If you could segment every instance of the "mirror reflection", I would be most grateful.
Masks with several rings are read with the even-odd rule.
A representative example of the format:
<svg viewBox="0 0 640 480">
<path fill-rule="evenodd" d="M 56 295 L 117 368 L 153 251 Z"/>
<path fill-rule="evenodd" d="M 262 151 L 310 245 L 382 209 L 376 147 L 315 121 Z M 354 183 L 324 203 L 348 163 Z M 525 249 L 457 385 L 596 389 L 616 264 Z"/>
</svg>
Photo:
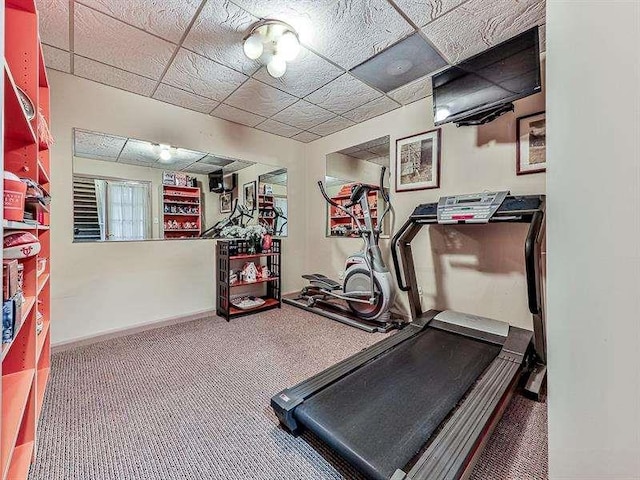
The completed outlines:
<svg viewBox="0 0 640 480">
<path fill-rule="evenodd" d="M 129 138 L 74 128 L 73 182 L 74 214 L 73 236 L 76 242 L 206 238 L 220 238 L 226 226 L 262 225 L 272 234 L 284 237 L 287 233 L 287 170 L 273 166 Z"/>
<path fill-rule="evenodd" d="M 387 169 L 384 179 L 384 187 L 388 195 L 389 189 L 390 137 L 385 136 L 326 155 L 326 167 L 325 186 L 328 196 L 336 202 L 342 205 L 348 203 L 354 186 L 358 184 L 370 185 L 375 187 L 379 186 L 381 171 L 383 165 Z M 327 210 L 327 236 L 334 237 L 359 237 L 355 221 L 345 213 L 332 206 L 328 205 Z M 370 191 L 367 199 L 373 225 L 377 226 L 378 215 L 382 213 L 386 207 L 386 202 L 380 191 Z M 390 222 L 388 214 L 384 219 L 382 225 L 382 235 L 386 236 L 390 235 Z M 353 209 L 355 216 L 363 216 L 363 211 L 361 205 L 354 205 Z"/>
</svg>

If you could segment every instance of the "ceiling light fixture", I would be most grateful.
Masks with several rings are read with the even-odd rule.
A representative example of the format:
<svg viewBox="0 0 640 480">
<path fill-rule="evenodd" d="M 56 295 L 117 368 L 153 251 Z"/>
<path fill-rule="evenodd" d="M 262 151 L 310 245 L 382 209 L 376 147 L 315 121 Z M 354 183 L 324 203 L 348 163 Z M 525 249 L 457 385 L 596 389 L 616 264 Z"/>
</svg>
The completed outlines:
<svg viewBox="0 0 640 480">
<path fill-rule="evenodd" d="M 173 154 L 172 150 L 176 150 L 169 145 L 165 144 L 160 144 L 154 149 L 157 153 L 161 162 L 166 163 L 170 163 L 172 159 Z"/>
<path fill-rule="evenodd" d="M 279 20 L 265 19 L 253 25 L 248 34 L 243 40 L 243 49 L 246 56 L 253 60 L 257 60 L 262 57 L 267 66 L 267 70 L 270 75 L 275 78 L 281 77 L 285 74 L 287 67 L 287 63 L 295 60 L 301 50 L 298 34 L 293 27 Z"/>
</svg>

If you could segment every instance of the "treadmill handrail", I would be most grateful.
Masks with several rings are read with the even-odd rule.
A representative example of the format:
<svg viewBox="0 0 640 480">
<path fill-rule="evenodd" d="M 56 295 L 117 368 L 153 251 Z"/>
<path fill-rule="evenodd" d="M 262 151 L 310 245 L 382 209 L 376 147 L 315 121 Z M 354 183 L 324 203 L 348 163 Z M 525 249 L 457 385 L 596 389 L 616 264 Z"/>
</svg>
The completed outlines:
<svg viewBox="0 0 640 480">
<path fill-rule="evenodd" d="M 545 223 L 545 208 L 546 200 L 544 195 L 516 196 L 512 195 L 507 197 L 499 209 L 489 221 L 491 223 L 499 223 L 501 217 L 517 217 L 514 221 L 531 224 L 525 242 L 525 275 L 527 286 L 527 297 L 529 310 L 535 317 L 542 314 L 542 300 L 539 261 L 540 251 L 540 244 Z M 421 228 L 428 224 L 437 224 L 437 216 L 436 203 L 419 205 L 413 213 L 392 239 L 391 250 L 398 288 L 403 291 L 408 292 L 412 317 L 416 318 L 422 313 L 415 276 L 415 269 L 412 258 L 408 260 L 411 250 L 410 243 Z M 545 344 L 541 341 L 545 336 L 543 322 L 534 322 L 535 337 L 541 346 Z M 537 199 L 537 208 L 531 208 L 531 205 L 521 209 L 513 208 L 508 204 L 515 202 L 529 203 Z M 537 352 L 540 359 L 546 359 L 546 347 L 540 346 Z M 454 224 L 442 224 L 446 227 L 462 224 L 480 226 L 486 223 L 466 223 L 462 221 Z M 428 215 L 415 214 L 421 211 L 429 211 Z"/>
</svg>

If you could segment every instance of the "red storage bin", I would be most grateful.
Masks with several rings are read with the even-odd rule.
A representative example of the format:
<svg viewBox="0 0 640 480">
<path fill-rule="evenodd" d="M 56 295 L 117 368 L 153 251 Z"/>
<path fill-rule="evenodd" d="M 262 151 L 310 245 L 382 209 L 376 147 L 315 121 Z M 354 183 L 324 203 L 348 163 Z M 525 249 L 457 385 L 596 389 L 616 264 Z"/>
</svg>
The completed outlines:
<svg viewBox="0 0 640 480">
<path fill-rule="evenodd" d="M 4 171 L 4 219 L 21 222 L 24 218 L 25 197 L 26 195 L 27 185 L 21 181 L 18 176 L 10 172 Z"/>
</svg>

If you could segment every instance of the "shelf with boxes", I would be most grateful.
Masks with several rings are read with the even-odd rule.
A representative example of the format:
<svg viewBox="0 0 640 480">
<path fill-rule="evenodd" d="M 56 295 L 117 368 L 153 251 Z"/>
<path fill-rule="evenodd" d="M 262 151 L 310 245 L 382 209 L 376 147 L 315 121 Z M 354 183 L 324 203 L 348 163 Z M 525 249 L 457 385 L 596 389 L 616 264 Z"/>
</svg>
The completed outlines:
<svg viewBox="0 0 640 480">
<path fill-rule="evenodd" d="M 337 208 L 329 205 L 329 234 L 332 236 L 359 236 L 354 220 L 349 216 Z M 370 204 L 371 217 L 374 227 L 377 225 L 377 217 L 378 205 L 382 200 L 381 195 L 375 191 L 371 191 L 368 196 L 369 206 Z M 352 187 L 356 184 L 351 183 L 342 186 L 337 195 L 333 196 L 332 200 L 341 205 L 349 203 Z M 360 221 L 364 219 L 359 205 L 354 205 L 354 213 Z"/>
<path fill-rule="evenodd" d="M 201 233 L 202 219 L 201 189 L 197 186 L 196 179 L 180 172 L 164 172 L 163 177 L 162 194 L 163 230 L 165 239 L 174 239 L 198 237 Z"/>
<path fill-rule="evenodd" d="M 216 246 L 217 280 L 217 313 L 228 321 L 232 318 L 248 315 L 260 311 L 281 307 L 281 239 L 272 239 L 270 247 L 260 252 L 253 252 L 249 240 L 239 239 L 231 240 L 218 240 Z"/>
<path fill-rule="evenodd" d="M 2 418 L 0 424 L 0 479 L 25 480 L 36 450 L 38 417 L 41 411 L 50 370 L 50 234 L 49 226 L 50 160 L 49 148 L 53 140 L 49 131 L 49 87 L 38 32 L 38 15 L 33 0 L 12 0 L 3 4 L 5 45 L 3 54 L 4 86 L 2 141 L 2 161 L 4 176 L 3 221 L 4 238 L 3 253 L 3 318 L 1 375 L 2 379 L 1 398 Z"/>
</svg>

